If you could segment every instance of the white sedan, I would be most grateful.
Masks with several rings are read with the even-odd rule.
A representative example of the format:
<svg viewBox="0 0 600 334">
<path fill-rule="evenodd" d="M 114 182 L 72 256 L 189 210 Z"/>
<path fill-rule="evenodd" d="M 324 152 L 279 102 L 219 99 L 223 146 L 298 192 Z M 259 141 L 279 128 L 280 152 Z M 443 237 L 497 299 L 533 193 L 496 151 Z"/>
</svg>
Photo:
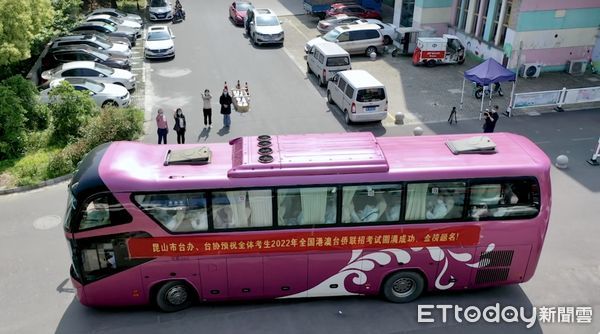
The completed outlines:
<svg viewBox="0 0 600 334">
<path fill-rule="evenodd" d="M 377 19 L 360 19 L 355 21 L 354 20 L 354 24 L 375 24 L 381 27 L 380 31 L 383 36 L 384 40 L 384 44 L 387 45 L 392 44 L 393 40 L 397 38 L 396 26 L 388 23 L 384 23 Z"/>
<path fill-rule="evenodd" d="M 130 102 L 130 95 L 128 91 L 125 87 L 118 85 L 101 83 L 93 80 L 81 78 L 69 78 L 67 79 L 58 79 L 51 82 L 48 88 L 40 92 L 40 101 L 43 103 L 52 103 L 54 98 L 50 95 L 51 90 L 60 85 L 64 81 L 68 82 L 78 91 L 86 92 L 91 96 L 98 106 L 102 107 L 111 106 L 126 107 Z"/>
<path fill-rule="evenodd" d="M 85 78 L 104 83 L 111 83 L 123 86 L 129 90 L 135 89 L 135 83 L 136 77 L 129 71 L 120 69 L 116 69 L 90 61 L 75 61 L 63 64 L 53 69 L 45 71 L 41 74 L 42 79 L 46 81 L 50 81 L 63 78 Z"/>
<path fill-rule="evenodd" d="M 173 39 L 175 37 L 169 27 L 161 25 L 153 26 L 148 28 L 147 35 L 144 52 L 146 58 L 175 58 L 175 47 Z"/>
<path fill-rule="evenodd" d="M 120 26 L 132 29 L 136 31 L 137 37 L 141 37 L 142 25 L 138 22 L 124 18 L 115 17 L 104 14 L 99 15 L 91 15 L 86 18 L 86 21 L 91 22 L 101 22 L 112 25 L 116 28 L 116 27 Z"/>
</svg>

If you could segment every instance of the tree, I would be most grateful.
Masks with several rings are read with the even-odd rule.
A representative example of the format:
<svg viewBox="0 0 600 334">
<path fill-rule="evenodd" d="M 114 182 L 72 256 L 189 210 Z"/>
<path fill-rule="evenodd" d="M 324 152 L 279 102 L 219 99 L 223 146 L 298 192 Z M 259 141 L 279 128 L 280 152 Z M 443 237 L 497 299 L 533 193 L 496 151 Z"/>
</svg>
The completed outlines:
<svg viewBox="0 0 600 334">
<path fill-rule="evenodd" d="M 30 51 L 32 43 L 37 35 L 45 30 L 51 24 L 54 13 L 52 5 L 50 0 L 4 0 L 0 8 L 0 65 L 5 65 L 17 62 L 30 57 Z"/>
<path fill-rule="evenodd" d="M 84 92 L 76 91 L 68 82 L 63 81 L 60 85 L 52 89 L 50 93 L 50 102 L 49 107 L 52 118 L 52 128 L 51 141 L 56 144 L 63 145 L 72 142 L 81 136 L 80 130 L 87 125 L 91 117 L 98 113 L 98 108 L 94 101 L 89 95 Z"/>
<path fill-rule="evenodd" d="M 33 83 L 19 75 L 15 75 L 1 82 L 0 84 L 9 88 L 15 93 L 20 100 L 20 104 L 23 108 L 25 112 L 25 126 L 29 131 L 42 130 L 46 128 L 48 124 L 48 115 L 45 108 L 41 107 L 38 101 L 39 93 Z"/>
<path fill-rule="evenodd" d="M 26 134 L 24 125 L 25 121 L 25 111 L 18 96 L 8 87 L 0 85 L 0 160 L 19 157 L 24 152 Z"/>
</svg>

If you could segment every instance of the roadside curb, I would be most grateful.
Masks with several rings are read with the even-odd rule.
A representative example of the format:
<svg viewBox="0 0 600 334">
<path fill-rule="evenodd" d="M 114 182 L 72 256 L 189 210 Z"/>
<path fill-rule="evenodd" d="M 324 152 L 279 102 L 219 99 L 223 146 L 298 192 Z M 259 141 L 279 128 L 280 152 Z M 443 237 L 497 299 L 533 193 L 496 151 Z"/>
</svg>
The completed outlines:
<svg viewBox="0 0 600 334">
<path fill-rule="evenodd" d="M 70 179 L 73 175 L 72 172 L 71 174 L 64 175 L 56 178 L 44 181 L 35 185 L 32 185 L 8 189 L 0 190 L 0 196 L 9 194 L 25 192 L 28 191 L 63 182 Z"/>
</svg>

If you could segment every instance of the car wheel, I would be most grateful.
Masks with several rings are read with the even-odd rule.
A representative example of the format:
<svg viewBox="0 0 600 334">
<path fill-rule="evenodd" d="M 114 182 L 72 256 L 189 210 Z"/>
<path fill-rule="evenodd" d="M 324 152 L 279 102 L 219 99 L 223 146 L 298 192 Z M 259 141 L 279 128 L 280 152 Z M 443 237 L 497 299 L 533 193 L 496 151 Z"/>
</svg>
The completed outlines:
<svg viewBox="0 0 600 334">
<path fill-rule="evenodd" d="M 426 62 L 426 66 L 431 67 L 435 66 L 436 65 L 436 61 L 432 59 L 431 59 Z"/>
<path fill-rule="evenodd" d="M 371 46 L 367 48 L 365 52 L 365 53 L 368 58 L 371 54 L 372 53 L 376 53 L 377 55 L 377 51 L 376 47 L 372 46 Z"/>
<path fill-rule="evenodd" d="M 352 121 L 351 120 L 349 114 L 350 113 L 346 110 L 344 110 L 344 119 L 346 124 L 350 125 Z"/>
<path fill-rule="evenodd" d="M 384 41 L 384 45 L 388 45 L 392 44 L 392 40 L 391 37 L 386 35 L 385 37 L 384 35 L 383 43 Z"/>
<path fill-rule="evenodd" d="M 322 87 L 324 86 L 322 78 L 319 74 L 317 77 L 317 78 L 319 86 Z"/>
<path fill-rule="evenodd" d="M 258 45 L 255 34 L 252 34 L 252 41 L 253 45 L 257 46 Z"/>
<path fill-rule="evenodd" d="M 109 107 L 118 107 L 118 103 L 112 100 L 108 100 L 106 101 L 102 104 L 102 108 Z"/>
<path fill-rule="evenodd" d="M 313 72 L 310 67 L 308 62 L 306 63 L 307 67 L 307 73 L 309 74 L 313 73 Z"/>
<path fill-rule="evenodd" d="M 412 301 L 419 297 L 423 291 L 425 286 L 425 282 L 422 276 L 416 272 L 408 271 L 401 271 L 390 276 L 385 282 L 383 286 L 383 293 L 387 300 L 397 303 L 404 303 Z"/>
<path fill-rule="evenodd" d="M 334 100 L 333 102 L 330 91 L 328 89 L 327 94 L 327 99 L 328 103 L 333 104 L 334 104 Z"/>
</svg>

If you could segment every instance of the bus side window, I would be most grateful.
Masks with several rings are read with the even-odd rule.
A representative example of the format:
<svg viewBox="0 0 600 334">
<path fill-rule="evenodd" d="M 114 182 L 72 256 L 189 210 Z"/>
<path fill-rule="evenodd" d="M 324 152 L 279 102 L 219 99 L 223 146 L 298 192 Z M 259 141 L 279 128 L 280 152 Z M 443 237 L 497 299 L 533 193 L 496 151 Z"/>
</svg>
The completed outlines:
<svg viewBox="0 0 600 334">
<path fill-rule="evenodd" d="M 90 200 L 85 206 L 82 213 L 79 226 L 79 230 L 86 230 L 101 227 L 126 223 L 131 222 L 132 218 L 129 214 L 116 199 L 111 193 L 105 193 Z"/>
<path fill-rule="evenodd" d="M 271 190 L 260 190 L 216 192 L 213 195 L 212 201 L 214 225 L 215 229 L 227 229 L 257 227 L 272 226 L 272 199 Z"/>
<path fill-rule="evenodd" d="M 388 222 L 398 221 L 399 219 L 401 204 L 401 185 L 396 184 L 392 185 L 347 186 L 343 188 L 342 213 L 342 223 Z"/>
<path fill-rule="evenodd" d="M 208 231 L 208 219 L 207 215 L 205 194 L 201 192 L 194 193 L 164 193 L 135 195 L 134 199 L 142 208 L 147 213 L 167 229 L 172 232 L 187 232 Z"/>
<path fill-rule="evenodd" d="M 465 201 L 465 193 L 466 187 L 464 182 L 436 182 L 434 183 L 416 183 L 408 184 L 407 189 L 407 197 L 405 218 L 407 221 L 416 220 L 438 220 L 457 219 L 461 217 Z"/>
<path fill-rule="evenodd" d="M 278 226 L 284 226 L 307 225 L 335 224 L 337 214 L 336 209 L 337 196 L 335 187 L 315 187 L 313 188 L 300 188 L 280 189 L 277 191 L 278 213 Z"/>
<path fill-rule="evenodd" d="M 470 217 L 475 220 L 481 220 L 492 219 L 502 217 L 531 217 L 537 215 L 539 211 L 539 193 L 532 180 L 525 179 L 488 184 L 478 184 L 471 186 L 470 213 Z"/>
</svg>

